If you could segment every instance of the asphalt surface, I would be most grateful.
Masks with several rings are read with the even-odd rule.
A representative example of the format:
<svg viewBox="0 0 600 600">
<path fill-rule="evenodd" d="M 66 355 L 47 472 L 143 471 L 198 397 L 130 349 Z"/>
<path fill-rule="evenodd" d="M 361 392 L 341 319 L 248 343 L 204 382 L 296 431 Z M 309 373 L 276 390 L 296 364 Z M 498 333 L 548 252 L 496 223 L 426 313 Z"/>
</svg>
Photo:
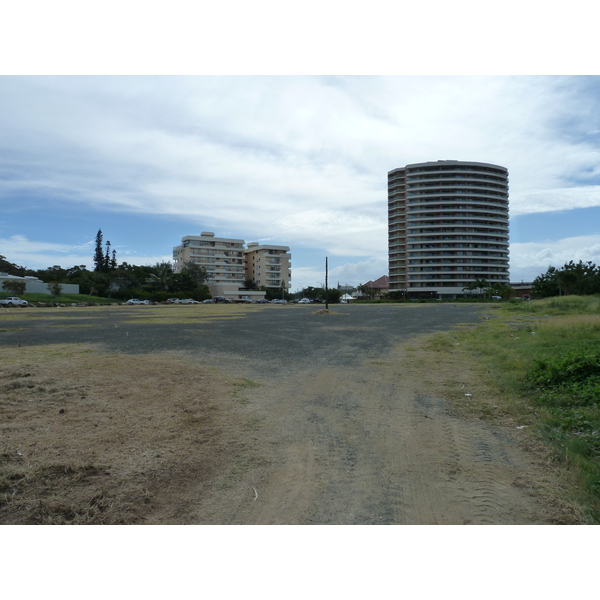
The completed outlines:
<svg viewBox="0 0 600 600">
<path fill-rule="evenodd" d="M 349 364 L 370 354 L 379 355 L 392 345 L 421 334 L 451 329 L 456 324 L 478 322 L 486 306 L 472 304 L 443 304 L 386 305 L 330 305 L 331 314 L 317 314 L 325 307 L 318 305 L 249 307 L 243 317 L 233 318 L 228 306 L 218 306 L 221 312 L 207 320 L 203 318 L 203 305 L 189 306 L 199 316 L 199 320 L 173 324 L 164 323 L 128 322 L 133 317 L 171 308 L 154 306 L 112 307 L 103 309 L 70 308 L 44 313 L 44 309 L 13 309 L 10 321 L 5 321 L 0 313 L 0 347 L 71 343 L 100 344 L 105 351 L 135 354 L 170 351 L 188 351 L 197 354 L 227 354 L 228 358 L 255 358 L 271 369 L 284 368 L 293 361 L 299 364 L 315 361 L 321 364 Z M 23 311 L 23 319 L 14 320 L 15 311 Z M 337 352 L 343 346 L 343 354 Z"/>
</svg>

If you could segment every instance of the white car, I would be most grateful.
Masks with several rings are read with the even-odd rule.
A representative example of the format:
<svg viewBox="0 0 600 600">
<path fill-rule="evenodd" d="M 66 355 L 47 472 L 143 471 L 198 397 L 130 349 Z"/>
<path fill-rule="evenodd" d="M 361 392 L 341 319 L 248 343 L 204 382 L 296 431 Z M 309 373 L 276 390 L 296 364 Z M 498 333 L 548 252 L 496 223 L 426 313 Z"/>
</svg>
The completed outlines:
<svg viewBox="0 0 600 600">
<path fill-rule="evenodd" d="M 131 305 L 135 305 L 143 303 L 138 299 L 131 299 L 127 301 L 126 304 Z"/>
<path fill-rule="evenodd" d="M 10 307 L 14 306 L 27 307 L 29 303 L 25 300 L 23 300 L 18 297 L 8 297 L 8 298 L 0 300 L 0 304 L 4 306 L 10 306 Z"/>
<path fill-rule="evenodd" d="M 307 298 L 303 298 L 297 302 L 300 304 L 309 304 L 312 302 Z"/>
<path fill-rule="evenodd" d="M 189 299 L 183 299 L 178 302 L 181 304 L 199 304 L 199 302 L 193 299 Z"/>
</svg>

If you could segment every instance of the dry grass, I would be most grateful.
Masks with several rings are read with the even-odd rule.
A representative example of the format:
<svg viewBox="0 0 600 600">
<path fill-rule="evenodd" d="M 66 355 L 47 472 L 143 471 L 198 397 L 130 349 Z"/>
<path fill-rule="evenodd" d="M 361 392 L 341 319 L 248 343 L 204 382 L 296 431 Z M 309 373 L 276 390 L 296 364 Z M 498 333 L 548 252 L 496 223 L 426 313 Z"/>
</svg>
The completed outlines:
<svg viewBox="0 0 600 600">
<path fill-rule="evenodd" d="M 204 368 L 176 354 L 133 356 L 100 354 L 91 346 L 58 345 L 1 350 L 0 389 L 3 400 L 0 406 L 0 524 L 118 523 L 179 522 L 186 517 L 178 515 L 178 502 L 184 501 L 186 488 L 196 482 L 205 484 L 231 470 L 231 465 L 247 460 L 242 442 L 246 431 L 257 427 L 245 413 L 237 395 L 251 384 L 246 381 L 227 381 L 212 370 Z"/>
</svg>

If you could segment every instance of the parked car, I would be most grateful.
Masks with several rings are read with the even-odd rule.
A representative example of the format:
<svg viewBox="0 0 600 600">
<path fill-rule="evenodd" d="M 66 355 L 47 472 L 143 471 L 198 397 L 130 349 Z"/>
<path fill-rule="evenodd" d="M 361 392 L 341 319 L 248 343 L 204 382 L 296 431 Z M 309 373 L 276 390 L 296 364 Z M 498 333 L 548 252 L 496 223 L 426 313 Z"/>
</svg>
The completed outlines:
<svg viewBox="0 0 600 600">
<path fill-rule="evenodd" d="M 151 301 L 146 299 L 146 300 L 141 301 L 140 304 L 149 305 L 153 303 Z"/>
<path fill-rule="evenodd" d="M 214 303 L 213 299 L 207 299 L 202 302 L 204 303 Z"/>
<path fill-rule="evenodd" d="M 256 301 L 258 303 L 269 303 L 269 301 L 264 298 L 262 298 Z"/>
<path fill-rule="evenodd" d="M 174 304 L 179 304 L 180 302 L 181 301 L 177 298 L 170 298 L 166 300 L 165 303 Z"/>
<path fill-rule="evenodd" d="M 181 304 L 199 304 L 199 301 L 197 301 L 193 299 L 187 298 L 189 299 L 182 299 L 178 302 Z"/>
<path fill-rule="evenodd" d="M 131 305 L 135 305 L 143 303 L 138 299 L 131 299 L 127 301 L 126 304 Z"/>
<path fill-rule="evenodd" d="M 27 307 L 29 303 L 25 300 L 23 300 L 18 297 L 9 297 L 4 299 L 0 300 L 0 305 L 5 306 L 14 306 Z"/>
<path fill-rule="evenodd" d="M 298 301 L 299 304 L 309 304 L 311 303 L 310 299 L 306 298 L 303 298 Z"/>
</svg>

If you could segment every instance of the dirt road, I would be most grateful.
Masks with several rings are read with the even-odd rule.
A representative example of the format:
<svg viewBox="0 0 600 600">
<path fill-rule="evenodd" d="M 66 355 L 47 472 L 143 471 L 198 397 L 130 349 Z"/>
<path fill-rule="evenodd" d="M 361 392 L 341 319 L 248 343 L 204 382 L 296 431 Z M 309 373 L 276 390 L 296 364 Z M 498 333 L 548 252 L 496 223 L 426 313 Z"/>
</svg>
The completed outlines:
<svg viewBox="0 0 600 600">
<path fill-rule="evenodd" d="M 577 512 L 562 500 L 565 483 L 515 424 L 489 425 L 457 408 L 457 401 L 469 402 L 467 392 L 499 404 L 459 354 L 433 352 L 425 342 L 427 334 L 481 319 L 483 307 L 446 305 L 372 306 L 332 306 L 330 314 L 320 314 L 314 306 L 264 307 L 182 307 L 175 311 L 160 307 L 141 312 L 139 307 L 82 313 L 28 313 L 6 325 L 0 379 L 5 393 L 2 453 L 7 501 L 0 505 L 1 522 L 111 522 L 227 524 L 530 524 L 578 522 Z"/>
</svg>

